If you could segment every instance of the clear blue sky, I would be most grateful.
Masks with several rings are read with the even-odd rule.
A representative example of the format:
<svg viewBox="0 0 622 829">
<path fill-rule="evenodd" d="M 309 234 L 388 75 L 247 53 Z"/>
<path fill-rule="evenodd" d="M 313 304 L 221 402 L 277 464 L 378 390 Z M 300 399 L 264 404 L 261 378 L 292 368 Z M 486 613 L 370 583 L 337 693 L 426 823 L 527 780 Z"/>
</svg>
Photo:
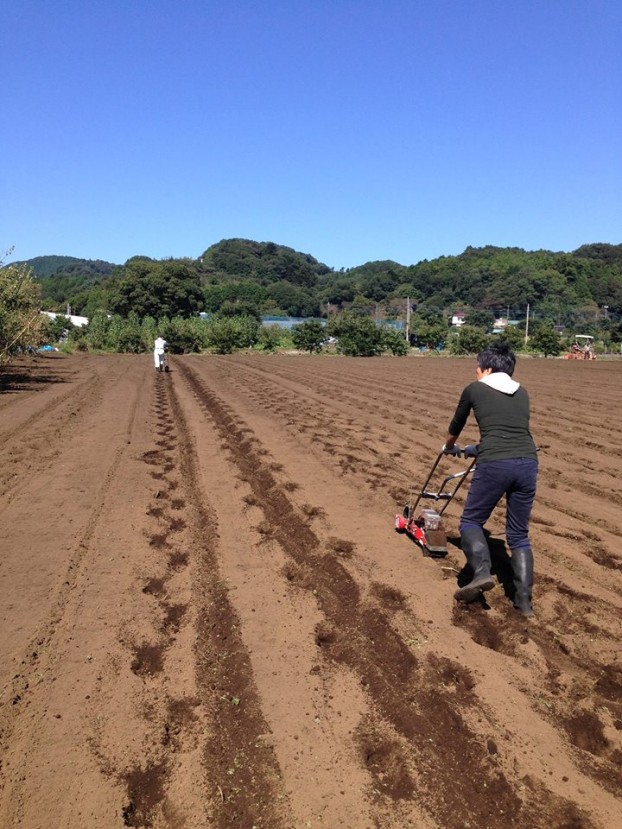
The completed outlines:
<svg viewBox="0 0 622 829">
<path fill-rule="evenodd" d="M 240 237 L 289 245 L 337 269 L 386 258 L 409 264 L 487 244 L 568 251 L 588 242 L 622 243 L 622 0 L 4 0 L 0 8 L 0 70 L 3 124 L 0 133 L 0 250 L 15 248 L 8 261 L 53 253 L 122 263 L 132 255 L 196 257 L 222 238 Z"/>
</svg>

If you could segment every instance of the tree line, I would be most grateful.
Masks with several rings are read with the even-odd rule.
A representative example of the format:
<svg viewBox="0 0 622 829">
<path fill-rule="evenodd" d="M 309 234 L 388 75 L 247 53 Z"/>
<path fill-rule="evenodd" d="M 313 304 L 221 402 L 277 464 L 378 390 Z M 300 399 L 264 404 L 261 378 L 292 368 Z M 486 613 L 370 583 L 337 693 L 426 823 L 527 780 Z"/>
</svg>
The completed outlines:
<svg viewBox="0 0 622 829">
<path fill-rule="evenodd" d="M 41 307 L 63 313 L 69 304 L 73 312 L 91 319 L 88 332 L 71 332 L 70 339 L 84 347 L 109 347 L 137 348 L 136 329 L 149 320 L 175 327 L 181 341 L 195 343 L 194 347 L 214 347 L 215 332 L 220 329 L 225 340 L 236 331 L 237 340 L 257 347 L 262 314 L 324 318 L 329 324 L 324 336 L 341 330 L 340 343 L 352 340 L 354 328 L 368 326 L 363 352 L 391 351 L 392 328 L 372 346 L 374 329 L 363 319 L 378 323 L 410 319 L 411 345 L 432 349 L 451 346 L 456 350 L 470 348 L 479 335 L 489 335 L 496 317 L 508 317 L 523 327 L 529 305 L 534 336 L 541 328 L 547 332 L 590 333 L 608 346 L 622 342 L 622 245 L 588 244 L 571 253 L 530 252 L 517 248 L 468 248 L 461 254 L 405 266 L 391 261 L 370 262 L 358 267 L 335 271 L 309 255 L 272 243 L 230 238 L 208 248 L 199 257 L 158 260 L 145 256 L 134 256 L 123 265 L 64 257 L 42 257 L 8 266 L 10 274 L 31 272 Z M 449 331 L 448 318 L 460 310 L 468 323 L 461 331 L 459 340 Z M 200 311 L 210 313 L 209 325 L 195 322 Z M 261 334 L 267 344 L 284 336 Z M 102 341 L 103 319 L 109 332 Z"/>
<path fill-rule="evenodd" d="M 518 248 L 470 247 L 458 256 L 445 256 L 407 266 L 391 261 L 370 262 L 354 268 L 335 271 L 311 256 L 278 244 L 231 238 L 215 244 L 197 258 L 155 260 L 145 256 L 134 256 L 123 265 L 55 257 L 39 257 L 29 262 L 42 286 L 43 300 L 57 309 L 68 302 L 76 313 L 87 315 L 97 308 L 126 316 L 131 310 L 143 316 L 154 311 L 154 303 L 185 314 L 199 309 L 215 312 L 226 302 L 248 302 L 264 314 L 286 314 L 294 316 L 323 316 L 352 307 L 370 310 L 388 319 L 403 317 L 406 297 L 425 313 L 481 312 L 523 320 L 528 303 L 540 320 L 559 325 L 598 325 L 604 319 L 618 320 L 622 312 L 622 245 L 602 244 L 585 245 L 571 253 L 543 251 L 528 252 Z"/>
</svg>

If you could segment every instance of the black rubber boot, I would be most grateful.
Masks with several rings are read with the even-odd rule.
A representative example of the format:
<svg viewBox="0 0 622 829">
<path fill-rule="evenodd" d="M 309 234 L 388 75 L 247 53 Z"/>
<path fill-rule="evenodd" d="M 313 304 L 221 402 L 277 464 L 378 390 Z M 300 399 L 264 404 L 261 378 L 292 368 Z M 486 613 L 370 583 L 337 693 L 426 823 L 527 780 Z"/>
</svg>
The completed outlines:
<svg viewBox="0 0 622 829">
<path fill-rule="evenodd" d="M 514 577 L 515 594 L 513 603 L 515 608 L 525 616 L 530 616 L 532 612 L 533 564 L 533 554 L 531 548 L 524 548 L 512 551 L 511 560 Z"/>
<path fill-rule="evenodd" d="M 494 585 L 490 570 L 491 566 L 490 551 L 483 530 L 479 527 L 469 527 L 461 532 L 461 544 L 468 563 L 472 567 L 474 574 L 472 580 L 466 585 L 455 592 L 454 597 L 458 601 L 470 603 L 478 599 L 482 592 L 492 589 Z"/>
</svg>

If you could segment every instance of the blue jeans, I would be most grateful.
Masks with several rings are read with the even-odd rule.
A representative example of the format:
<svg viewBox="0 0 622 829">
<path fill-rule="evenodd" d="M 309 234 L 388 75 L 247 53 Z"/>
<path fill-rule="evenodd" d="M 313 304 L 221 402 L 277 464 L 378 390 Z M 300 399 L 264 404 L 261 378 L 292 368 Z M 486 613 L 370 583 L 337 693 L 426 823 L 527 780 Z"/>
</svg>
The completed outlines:
<svg viewBox="0 0 622 829">
<path fill-rule="evenodd" d="M 469 527 L 483 527 L 500 500 L 505 494 L 507 503 L 506 518 L 506 538 L 510 550 L 529 548 L 529 522 L 536 489 L 538 462 L 530 458 L 511 459 L 491 461 L 477 464 L 460 522 L 460 532 Z"/>
</svg>

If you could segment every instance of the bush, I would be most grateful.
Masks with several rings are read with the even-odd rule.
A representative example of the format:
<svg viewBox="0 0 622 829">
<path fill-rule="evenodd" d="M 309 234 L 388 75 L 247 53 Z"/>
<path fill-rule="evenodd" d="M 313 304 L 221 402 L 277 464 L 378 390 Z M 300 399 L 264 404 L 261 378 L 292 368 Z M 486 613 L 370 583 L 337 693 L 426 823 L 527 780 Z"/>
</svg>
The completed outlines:
<svg viewBox="0 0 622 829">
<path fill-rule="evenodd" d="M 450 353 L 453 355 L 461 355 L 476 354 L 483 350 L 490 341 L 490 338 L 480 329 L 465 325 L 458 331 L 450 336 Z"/>
<path fill-rule="evenodd" d="M 8 360 L 10 356 L 20 351 L 37 347 L 45 341 L 48 318 L 39 312 L 40 302 L 40 288 L 33 278 L 32 272 L 25 264 L 16 264 L 0 268 L 0 365 Z"/>
<path fill-rule="evenodd" d="M 543 324 L 536 329 L 529 341 L 529 346 L 531 350 L 543 353 L 546 358 L 548 355 L 556 356 L 562 351 L 562 340 L 558 332 L 554 330 L 552 326 L 548 326 Z"/>
<path fill-rule="evenodd" d="M 338 351 L 348 356 L 375 356 L 381 354 L 384 350 L 384 331 L 369 316 L 360 316 L 347 312 L 333 319 L 329 324 L 328 333 L 337 337 L 339 341 L 337 347 Z"/>
<path fill-rule="evenodd" d="M 409 345 L 406 340 L 404 334 L 396 329 L 387 327 L 383 329 L 383 340 L 385 349 L 395 356 L 405 356 L 409 351 Z"/>
<path fill-rule="evenodd" d="M 515 351 L 523 350 L 524 344 L 524 332 L 515 326 L 508 326 L 505 330 L 494 336 L 494 342 L 506 342 Z"/>
<path fill-rule="evenodd" d="M 133 312 L 126 318 L 116 315 L 111 319 L 110 324 L 106 333 L 106 339 L 105 343 L 108 348 L 117 352 L 141 353 L 146 350 L 142 340 L 140 324 L 137 316 Z"/>
<path fill-rule="evenodd" d="M 66 340 L 71 332 L 75 327 L 69 318 L 59 314 L 53 319 L 49 318 L 46 328 L 46 335 L 50 342 L 57 343 Z"/>
<path fill-rule="evenodd" d="M 281 327 L 277 325 L 263 325 L 259 330 L 259 343 L 263 350 L 270 352 L 275 352 L 282 342 L 283 331 Z"/>
<path fill-rule="evenodd" d="M 89 321 L 88 327 L 82 329 L 90 348 L 98 350 L 104 349 L 108 342 L 108 331 L 110 327 L 110 319 L 107 313 L 103 311 L 97 311 Z"/>
<path fill-rule="evenodd" d="M 443 321 L 433 320 L 431 321 L 419 315 L 415 315 L 411 322 L 411 341 L 420 348 L 423 347 L 433 350 L 437 350 L 444 347 L 446 341 L 449 333 L 447 324 Z"/>
<path fill-rule="evenodd" d="M 324 340 L 326 336 L 326 328 L 316 319 L 292 326 L 292 339 L 295 348 L 302 351 L 307 351 L 311 353 L 320 351 Z"/>
<path fill-rule="evenodd" d="M 206 327 L 207 342 L 218 354 L 228 354 L 239 348 L 248 348 L 254 345 L 258 340 L 258 332 L 259 326 L 255 318 L 235 316 L 229 317 L 219 317 L 215 315 L 208 323 Z"/>
<path fill-rule="evenodd" d="M 168 344 L 169 351 L 174 354 L 198 353 L 208 344 L 207 325 L 201 318 L 189 318 L 176 317 L 169 321 L 160 321 L 156 329 L 164 338 Z M 149 346 L 153 349 L 153 339 Z"/>
</svg>

